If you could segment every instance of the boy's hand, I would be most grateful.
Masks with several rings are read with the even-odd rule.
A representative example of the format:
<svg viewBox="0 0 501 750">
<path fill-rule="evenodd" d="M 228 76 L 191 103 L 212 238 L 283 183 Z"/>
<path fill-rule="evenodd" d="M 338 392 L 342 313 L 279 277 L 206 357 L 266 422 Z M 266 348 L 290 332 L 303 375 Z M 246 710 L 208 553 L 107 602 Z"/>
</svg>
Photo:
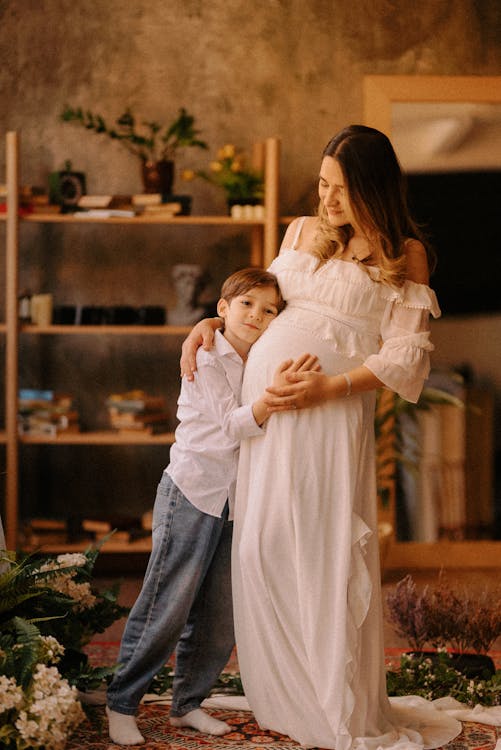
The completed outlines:
<svg viewBox="0 0 501 750">
<path fill-rule="evenodd" d="M 294 361 L 290 359 L 283 362 L 279 365 L 274 374 L 271 387 L 276 388 L 280 388 L 290 384 L 289 376 L 296 373 L 311 371 L 317 372 L 321 371 L 321 367 L 316 356 L 308 354 L 304 354 Z"/>
<path fill-rule="evenodd" d="M 180 363 L 180 371 L 181 377 L 186 376 L 189 381 L 193 381 L 196 368 L 196 352 L 201 345 L 206 350 L 210 350 L 213 346 L 215 331 L 222 326 L 220 318 L 206 318 L 196 324 L 182 344 L 182 353 Z"/>
</svg>

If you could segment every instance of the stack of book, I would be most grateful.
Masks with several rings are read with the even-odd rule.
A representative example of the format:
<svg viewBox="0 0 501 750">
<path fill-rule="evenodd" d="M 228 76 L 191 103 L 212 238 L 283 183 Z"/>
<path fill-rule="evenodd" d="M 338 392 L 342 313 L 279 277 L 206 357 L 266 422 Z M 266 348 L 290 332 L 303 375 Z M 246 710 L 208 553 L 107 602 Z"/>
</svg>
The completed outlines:
<svg viewBox="0 0 501 750">
<path fill-rule="evenodd" d="M 44 435 L 52 438 L 63 432 L 79 432 L 79 415 L 74 406 L 74 398 L 68 394 L 58 394 L 51 390 L 27 389 L 21 389 L 19 393 L 18 410 L 18 428 L 20 434 Z"/>
<path fill-rule="evenodd" d="M 34 518 L 23 523 L 20 530 L 20 541 L 23 548 L 30 549 L 37 549 L 41 548 L 45 545 L 55 545 L 68 543 L 68 533 L 66 521 L 61 519 L 45 518 Z"/>
<path fill-rule="evenodd" d="M 77 207 L 80 217 L 99 218 L 118 217 L 153 216 L 168 219 L 182 213 L 183 209 L 182 203 L 177 200 L 164 200 L 163 194 L 136 194 L 134 195 L 84 195 L 79 199 Z"/>
<path fill-rule="evenodd" d="M 119 394 L 111 394 L 106 402 L 112 429 L 122 432 L 133 432 L 139 434 L 156 434 L 168 432 L 170 425 L 170 416 L 166 408 L 166 402 L 164 397 L 150 395 L 140 389 Z"/>
<path fill-rule="evenodd" d="M 45 188 L 34 186 L 21 186 L 19 190 L 19 215 L 25 215 L 34 213 L 39 214 L 60 213 L 61 206 L 49 205 L 49 197 Z M 4 184 L 0 184 L 0 213 L 5 213 L 7 209 L 7 186 Z"/>
<path fill-rule="evenodd" d="M 162 194 L 148 194 L 137 194 L 132 196 L 132 204 L 141 215 L 148 216 L 155 216 L 165 218 L 171 218 L 182 213 L 182 206 L 181 202 L 173 200 L 165 201 Z"/>
</svg>

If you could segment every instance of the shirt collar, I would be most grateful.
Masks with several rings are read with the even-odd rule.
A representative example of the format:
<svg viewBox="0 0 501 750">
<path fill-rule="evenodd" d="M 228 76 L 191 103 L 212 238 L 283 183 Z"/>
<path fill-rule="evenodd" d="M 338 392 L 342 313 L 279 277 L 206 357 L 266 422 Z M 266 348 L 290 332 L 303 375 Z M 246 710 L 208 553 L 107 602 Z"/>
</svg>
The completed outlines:
<svg viewBox="0 0 501 750">
<path fill-rule="evenodd" d="M 241 357 L 221 332 L 220 330 L 215 330 L 215 338 L 214 342 L 216 351 L 218 355 L 224 357 L 226 356 L 233 359 L 239 363 L 243 366 L 243 361 Z"/>
</svg>

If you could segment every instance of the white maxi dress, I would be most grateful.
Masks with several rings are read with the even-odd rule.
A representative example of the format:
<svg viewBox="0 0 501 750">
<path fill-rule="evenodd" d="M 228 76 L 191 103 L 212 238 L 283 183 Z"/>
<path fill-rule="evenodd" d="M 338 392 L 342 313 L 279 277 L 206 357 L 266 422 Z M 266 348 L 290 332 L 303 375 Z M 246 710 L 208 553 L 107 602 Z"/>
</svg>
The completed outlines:
<svg viewBox="0 0 501 750">
<path fill-rule="evenodd" d="M 234 527 L 233 578 L 238 656 L 246 697 L 260 727 L 284 733 L 305 746 L 342 750 L 356 749 L 438 747 L 460 733 L 460 723 L 419 698 L 411 699 L 410 720 L 407 715 L 408 699 L 389 701 L 386 695 L 377 525 L 374 438 L 374 392 L 350 396 L 310 409 L 273 414 L 266 424 L 265 435 L 241 442 Z M 399 290 L 378 282 L 378 268 L 365 269 L 354 263 L 332 259 L 317 269 L 317 258 L 292 248 L 282 250 L 269 269 L 277 275 L 287 306 L 252 348 L 244 374 L 243 402 L 252 402 L 270 382 L 279 362 L 309 352 L 317 355 L 326 374 L 342 373 L 364 363 L 384 384 L 410 401 L 416 401 L 429 370 L 429 312 L 436 317 L 441 313 L 432 289 L 409 281 Z M 297 238 L 303 222 L 298 220 Z"/>
</svg>

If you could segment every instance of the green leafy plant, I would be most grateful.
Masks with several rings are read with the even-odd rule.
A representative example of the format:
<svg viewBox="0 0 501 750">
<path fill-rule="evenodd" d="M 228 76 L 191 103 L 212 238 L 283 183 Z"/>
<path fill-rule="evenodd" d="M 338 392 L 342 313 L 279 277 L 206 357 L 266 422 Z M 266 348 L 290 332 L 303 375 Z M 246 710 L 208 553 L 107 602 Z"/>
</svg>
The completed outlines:
<svg viewBox="0 0 501 750">
<path fill-rule="evenodd" d="M 153 162 L 173 159 L 177 149 L 192 147 L 208 149 L 207 143 L 199 138 L 199 131 L 195 127 L 195 118 L 187 112 L 186 108 L 180 108 L 177 117 L 166 127 L 155 121 L 145 121 L 139 123 L 129 107 L 115 121 L 114 125 L 109 126 L 102 115 L 80 108 L 66 105 L 59 117 L 64 122 L 77 124 L 94 133 L 106 135 L 122 144 L 125 148 L 144 162 L 149 161 Z"/>
<path fill-rule="evenodd" d="M 92 689 L 106 677 L 113 673 L 113 668 L 94 668 L 90 666 L 84 648 L 96 633 L 101 633 L 115 621 L 127 614 L 129 609 L 118 604 L 119 584 L 99 592 L 91 583 L 93 568 L 104 539 L 98 546 L 89 548 L 86 552 L 49 557 L 36 555 L 16 557 L 12 554 L 3 559 L 8 568 L 0 576 L 0 633 L 8 632 L 14 617 L 35 625 L 41 636 L 53 636 L 64 649 L 58 667 L 62 675 L 81 690 Z"/>
<path fill-rule="evenodd" d="M 184 170 L 182 177 L 186 180 L 191 180 L 198 177 L 224 190 L 227 200 L 263 199 L 264 195 L 263 173 L 246 167 L 246 160 L 244 152 L 235 148 L 233 144 L 227 144 L 218 151 L 217 159 L 211 162 L 208 170 Z"/>
<path fill-rule="evenodd" d="M 403 451 L 402 415 L 406 415 L 416 422 L 420 411 L 431 409 L 435 405 L 449 404 L 464 409 L 464 402 L 455 396 L 441 389 L 425 386 L 417 403 L 410 403 L 398 395 L 385 390 L 378 391 L 376 411 L 374 424 L 376 439 L 376 467 L 378 490 L 378 495 L 384 508 L 388 505 L 391 488 L 396 478 L 396 472 L 398 464 L 404 465 L 413 472 L 417 471 L 419 459 L 419 448 L 410 453 Z"/>
<path fill-rule="evenodd" d="M 239 673 L 227 672 L 223 672 L 219 677 L 211 690 L 211 695 L 215 694 L 244 695 L 242 682 Z M 174 673 L 172 669 L 169 665 L 165 665 L 154 677 L 149 687 L 149 692 L 159 695 L 163 695 L 171 692 L 174 678 Z"/>
<path fill-rule="evenodd" d="M 44 750 L 63 750 L 68 737 L 85 717 L 75 688 L 61 674 L 57 666 L 64 652 L 64 647 L 52 636 L 42 636 L 36 624 L 15 616 L 2 625 L 0 632 L 0 746 L 5 750 L 24 750 L 28 748 L 40 748 Z"/>
<path fill-rule="evenodd" d="M 439 651 L 435 660 L 425 656 L 417 656 L 406 654 L 401 655 L 399 668 L 395 670 L 388 670 L 386 677 L 388 695 L 393 696 L 418 695 L 429 700 L 450 696 L 463 703 L 473 706 L 479 703 L 485 706 L 501 705 L 501 673 L 499 669 L 492 677 L 485 679 L 473 679 L 469 678 L 455 668 L 450 656 L 445 651 Z"/>
</svg>

